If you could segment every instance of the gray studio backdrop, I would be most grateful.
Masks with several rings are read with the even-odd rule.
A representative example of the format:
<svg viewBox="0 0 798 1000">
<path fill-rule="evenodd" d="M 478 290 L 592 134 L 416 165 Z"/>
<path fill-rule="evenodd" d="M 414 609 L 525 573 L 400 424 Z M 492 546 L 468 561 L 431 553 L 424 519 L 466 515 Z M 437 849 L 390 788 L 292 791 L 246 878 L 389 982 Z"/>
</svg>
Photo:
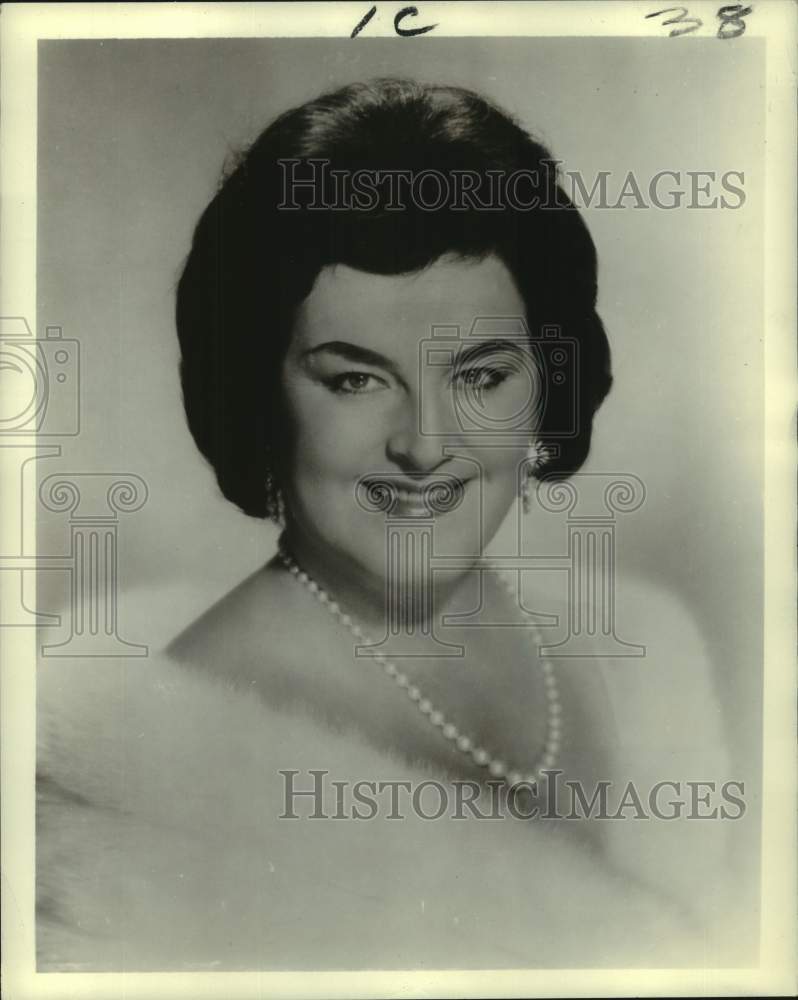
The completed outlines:
<svg viewBox="0 0 798 1000">
<path fill-rule="evenodd" d="M 618 525 L 618 569 L 665 582 L 690 604 L 711 646 L 740 755 L 757 749 L 762 647 L 763 305 L 762 287 L 763 51 L 753 38 L 744 47 L 709 39 L 359 39 L 47 41 L 39 48 L 38 327 L 58 326 L 81 346 L 81 432 L 62 442 L 62 456 L 41 461 L 39 476 L 56 471 L 132 472 L 150 488 L 144 508 L 119 520 L 120 629 L 131 640 L 156 644 L 164 636 L 147 634 L 147 597 L 169 604 L 175 629 L 267 559 L 274 549 L 275 531 L 224 503 L 186 428 L 179 394 L 173 313 L 174 289 L 198 215 L 212 195 L 226 157 L 251 141 L 275 114 L 337 85 L 377 75 L 403 74 L 476 88 L 519 116 L 571 170 L 581 170 L 589 186 L 599 171 L 610 171 L 615 191 L 630 170 L 645 181 L 661 170 L 743 171 L 746 202 L 739 210 L 631 208 L 585 211 L 600 258 L 600 308 L 614 351 L 615 386 L 597 419 L 594 449 L 587 470 L 632 472 L 647 485 L 646 503 Z M 64 518 L 44 511 L 39 520 L 40 552 L 63 552 L 70 542 Z M 65 573 L 47 572 L 39 582 L 41 610 L 56 610 L 67 596 Z"/>
</svg>

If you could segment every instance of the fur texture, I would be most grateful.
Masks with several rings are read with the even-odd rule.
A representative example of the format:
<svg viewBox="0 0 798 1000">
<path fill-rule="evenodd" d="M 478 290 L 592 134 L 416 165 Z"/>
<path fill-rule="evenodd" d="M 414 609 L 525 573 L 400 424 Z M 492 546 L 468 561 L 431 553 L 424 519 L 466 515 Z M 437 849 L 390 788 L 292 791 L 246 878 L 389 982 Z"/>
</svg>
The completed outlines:
<svg viewBox="0 0 798 1000">
<path fill-rule="evenodd" d="M 284 768 L 299 771 L 296 785 L 308 788 L 308 770 L 326 768 L 331 780 L 423 780 L 433 775 L 322 724 L 311 711 L 276 709 L 250 693 L 230 688 L 159 656 L 146 661 L 108 660 L 46 664 L 39 672 L 38 949 L 39 969 L 123 970 L 448 967 L 453 968 L 717 964 L 739 959 L 739 943 L 729 935 L 740 923 L 721 917 L 728 901 L 724 842 L 730 824 L 650 821 L 595 821 L 591 838 L 576 837 L 567 822 L 474 819 L 325 821 L 279 819 L 285 804 Z M 658 780 L 729 777 L 701 637 L 677 603 L 659 595 L 657 636 L 682 636 L 682 656 L 676 658 L 652 645 L 648 661 L 605 661 L 601 668 L 614 722 L 613 759 L 619 782 L 650 788 Z"/>
</svg>

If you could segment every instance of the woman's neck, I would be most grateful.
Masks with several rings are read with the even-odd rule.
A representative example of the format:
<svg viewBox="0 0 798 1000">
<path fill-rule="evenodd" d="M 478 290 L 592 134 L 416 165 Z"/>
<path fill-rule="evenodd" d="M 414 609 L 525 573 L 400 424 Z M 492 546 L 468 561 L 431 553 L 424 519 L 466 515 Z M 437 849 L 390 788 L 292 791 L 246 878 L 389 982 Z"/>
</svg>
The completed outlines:
<svg viewBox="0 0 798 1000">
<path fill-rule="evenodd" d="M 420 636 L 429 632 L 429 625 L 439 626 L 443 615 L 473 610 L 479 603 L 479 573 L 466 571 L 450 572 L 437 571 L 423 579 L 411 580 L 403 586 L 398 585 L 402 567 L 395 567 L 391 587 L 387 577 L 368 570 L 346 553 L 289 526 L 284 533 L 282 543 L 288 554 L 339 606 L 367 631 L 384 635 L 397 620 L 401 619 L 404 632 L 411 633 L 415 628 Z M 428 599 L 422 599 L 421 591 L 426 591 Z"/>
</svg>

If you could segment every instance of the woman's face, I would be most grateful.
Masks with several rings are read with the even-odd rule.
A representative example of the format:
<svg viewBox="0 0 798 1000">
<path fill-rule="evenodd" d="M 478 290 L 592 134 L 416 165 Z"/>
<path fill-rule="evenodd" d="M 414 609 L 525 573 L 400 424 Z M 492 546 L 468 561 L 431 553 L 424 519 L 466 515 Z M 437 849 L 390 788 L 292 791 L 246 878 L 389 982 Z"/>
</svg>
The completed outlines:
<svg viewBox="0 0 798 1000">
<path fill-rule="evenodd" d="M 505 265 L 495 255 L 478 261 L 442 258 L 421 272 L 395 276 L 372 275 L 340 264 L 323 269 L 300 308 L 281 374 L 293 448 L 283 486 L 294 524 L 304 544 L 372 576 L 385 577 L 387 522 L 432 525 L 434 553 L 470 558 L 479 555 L 498 528 L 517 494 L 520 469 L 534 425 L 534 407 L 541 397 L 530 345 L 523 328 L 524 304 Z M 390 511 L 373 510 L 358 492 L 359 483 L 378 484 L 383 478 L 401 492 Z M 453 487 L 461 503 L 446 513 L 429 512 L 419 490 L 437 482 Z"/>
</svg>

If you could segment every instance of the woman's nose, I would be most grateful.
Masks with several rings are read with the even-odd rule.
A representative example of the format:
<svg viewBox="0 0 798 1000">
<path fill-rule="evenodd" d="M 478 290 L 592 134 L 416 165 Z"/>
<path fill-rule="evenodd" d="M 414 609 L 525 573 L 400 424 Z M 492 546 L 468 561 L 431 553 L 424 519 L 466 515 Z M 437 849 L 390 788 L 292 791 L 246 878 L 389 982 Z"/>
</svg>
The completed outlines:
<svg viewBox="0 0 798 1000">
<path fill-rule="evenodd" d="M 444 446 L 453 444 L 459 437 L 459 426 L 452 420 L 451 401 L 444 396 L 437 398 L 430 394 L 419 400 L 406 399 L 402 414 L 397 414 L 397 421 L 388 437 L 386 452 L 389 459 L 405 471 L 430 472 L 446 460 Z"/>
</svg>

